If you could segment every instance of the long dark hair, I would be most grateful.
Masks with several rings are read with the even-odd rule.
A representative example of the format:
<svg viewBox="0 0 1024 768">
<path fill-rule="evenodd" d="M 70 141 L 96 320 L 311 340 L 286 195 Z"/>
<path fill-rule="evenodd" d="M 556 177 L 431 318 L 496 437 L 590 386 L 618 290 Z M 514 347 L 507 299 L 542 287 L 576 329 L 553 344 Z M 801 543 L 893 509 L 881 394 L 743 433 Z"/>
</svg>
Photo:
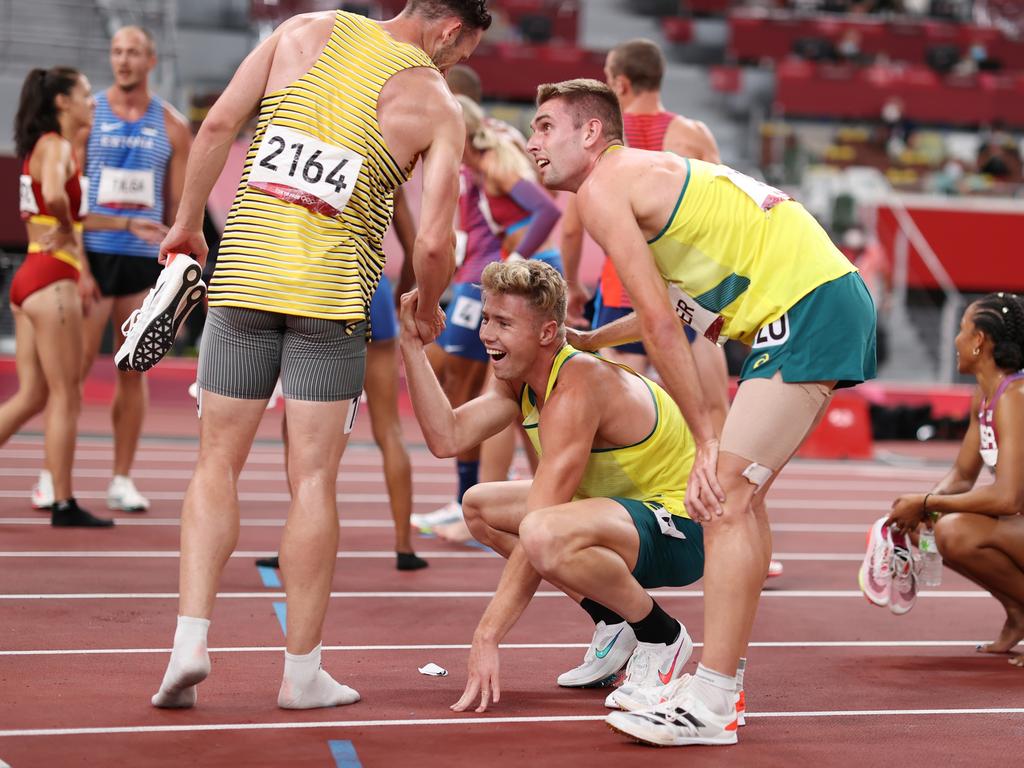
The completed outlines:
<svg viewBox="0 0 1024 768">
<path fill-rule="evenodd" d="M 975 327 L 991 338 L 993 342 L 993 355 L 996 366 L 1004 370 L 1016 371 L 1024 367 L 1024 301 L 1017 295 L 1007 292 L 991 293 L 974 303 L 973 320 Z"/>
<path fill-rule="evenodd" d="M 79 70 L 67 67 L 55 67 L 48 70 L 37 68 L 30 71 L 24 82 L 15 119 L 14 131 L 16 154 L 20 157 L 28 157 L 40 136 L 48 132 L 59 132 L 58 111 L 55 101 L 57 94 L 68 95 L 80 78 Z"/>
</svg>

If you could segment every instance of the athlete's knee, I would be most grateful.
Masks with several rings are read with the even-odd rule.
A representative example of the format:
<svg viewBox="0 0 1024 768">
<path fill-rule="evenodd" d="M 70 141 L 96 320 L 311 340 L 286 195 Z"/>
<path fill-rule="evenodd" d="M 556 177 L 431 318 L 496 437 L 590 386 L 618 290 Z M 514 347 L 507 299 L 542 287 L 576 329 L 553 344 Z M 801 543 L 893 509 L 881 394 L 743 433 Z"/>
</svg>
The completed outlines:
<svg viewBox="0 0 1024 768">
<path fill-rule="evenodd" d="M 541 510 L 532 512 L 525 517 L 521 523 L 519 531 L 520 541 L 531 563 L 540 574 L 547 575 L 557 572 L 569 553 L 569 542 L 564 529 L 552 515 Z"/>
<path fill-rule="evenodd" d="M 971 554 L 976 550 L 977 544 L 970 525 L 972 516 L 959 513 L 943 515 L 934 525 L 934 530 L 937 547 L 943 558 L 955 562 L 961 562 L 970 558 Z"/>
</svg>

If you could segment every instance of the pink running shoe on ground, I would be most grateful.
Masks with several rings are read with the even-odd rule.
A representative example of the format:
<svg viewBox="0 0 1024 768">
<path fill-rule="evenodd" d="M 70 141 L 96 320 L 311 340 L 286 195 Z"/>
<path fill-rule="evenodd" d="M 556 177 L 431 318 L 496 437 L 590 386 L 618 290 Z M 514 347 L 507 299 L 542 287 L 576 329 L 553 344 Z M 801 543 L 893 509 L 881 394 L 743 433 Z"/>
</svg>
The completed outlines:
<svg viewBox="0 0 1024 768">
<path fill-rule="evenodd" d="M 893 558 L 891 591 L 889 605 L 890 610 L 893 614 L 902 615 L 910 611 L 916 602 L 917 592 L 917 578 L 914 567 L 910 541 L 908 537 L 901 533 L 892 532 L 891 537 L 893 548 Z"/>
<path fill-rule="evenodd" d="M 868 601 L 877 606 L 885 606 L 889 604 L 892 584 L 893 543 L 884 517 L 875 521 L 868 534 L 866 553 L 858 577 L 859 586 Z"/>
</svg>

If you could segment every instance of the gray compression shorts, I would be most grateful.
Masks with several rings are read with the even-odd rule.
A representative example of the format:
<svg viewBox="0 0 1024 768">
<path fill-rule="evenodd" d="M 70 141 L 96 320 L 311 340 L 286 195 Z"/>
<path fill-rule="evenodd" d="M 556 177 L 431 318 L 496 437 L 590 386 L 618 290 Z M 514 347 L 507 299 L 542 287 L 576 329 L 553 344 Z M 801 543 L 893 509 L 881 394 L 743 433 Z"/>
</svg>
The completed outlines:
<svg viewBox="0 0 1024 768">
<path fill-rule="evenodd" d="M 351 322 L 294 316 L 245 308 L 218 306 L 210 309 L 203 332 L 198 370 L 198 383 L 201 390 L 239 399 L 269 399 L 280 376 L 285 399 L 328 402 L 354 399 L 361 393 L 365 375 L 366 321 Z"/>
</svg>

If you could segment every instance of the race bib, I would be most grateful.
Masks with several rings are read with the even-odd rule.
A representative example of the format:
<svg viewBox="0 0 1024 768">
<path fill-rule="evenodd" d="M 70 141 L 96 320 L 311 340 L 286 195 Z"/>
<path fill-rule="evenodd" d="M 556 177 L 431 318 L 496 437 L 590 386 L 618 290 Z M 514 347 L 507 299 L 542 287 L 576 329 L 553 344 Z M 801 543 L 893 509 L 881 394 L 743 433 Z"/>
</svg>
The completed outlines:
<svg viewBox="0 0 1024 768">
<path fill-rule="evenodd" d="M 463 263 L 467 254 L 468 238 L 468 233 L 461 230 L 455 230 L 455 263 L 456 267 L 460 267 Z"/>
<path fill-rule="evenodd" d="M 90 179 L 86 176 L 79 176 L 79 182 L 81 193 L 81 198 L 79 208 L 79 218 L 83 218 L 89 214 L 89 199 Z"/>
<path fill-rule="evenodd" d="M 764 211 L 768 211 L 777 204 L 792 199 L 788 194 L 726 166 L 718 165 L 714 172 L 716 177 L 723 177 L 727 179 L 748 196 Z"/>
<path fill-rule="evenodd" d="M 751 346 L 754 349 L 777 346 L 783 344 L 788 340 L 790 333 L 790 325 L 787 312 L 776 320 L 762 327 L 758 330 L 754 341 Z"/>
<path fill-rule="evenodd" d="M 19 209 L 22 214 L 33 215 L 39 213 L 39 208 L 32 187 L 32 177 L 28 174 L 21 174 L 19 181 Z"/>
<path fill-rule="evenodd" d="M 97 195 L 97 204 L 105 207 L 129 209 L 138 209 L 153 208 L 155 204 L 155 183 L 153 170 L 125 169 L 105 167 L 101 169 Z"/>
<path fill-rule="evenodd" d="M 323 215 L 337 217 L 343 212 L 353 192 L 364 158 L 347 148 L 331 145 L 306 134 L 271 123 L 267 127 L 249 174 L 248 185 L 287 202 L 296 204 Z"/>
<path fill-rule="evenodd" d="M 481 301 L 465 296 L 460 296 L 457 300 L 451 317 L 451 321 L 454 325 L 476 331 L 479 328 L 482 314 L 482 305 Z"/>
<path fill-rule="evenodd" d="M 673 283 L 668 283 L 668 295 L 673 307 L 681 321 L 715 344 L 724 344 L 725 339 L 720 339 L 721 330 L 724 325 L 724 317 L 704 308 L 694 299 Z"/>
</svg>

